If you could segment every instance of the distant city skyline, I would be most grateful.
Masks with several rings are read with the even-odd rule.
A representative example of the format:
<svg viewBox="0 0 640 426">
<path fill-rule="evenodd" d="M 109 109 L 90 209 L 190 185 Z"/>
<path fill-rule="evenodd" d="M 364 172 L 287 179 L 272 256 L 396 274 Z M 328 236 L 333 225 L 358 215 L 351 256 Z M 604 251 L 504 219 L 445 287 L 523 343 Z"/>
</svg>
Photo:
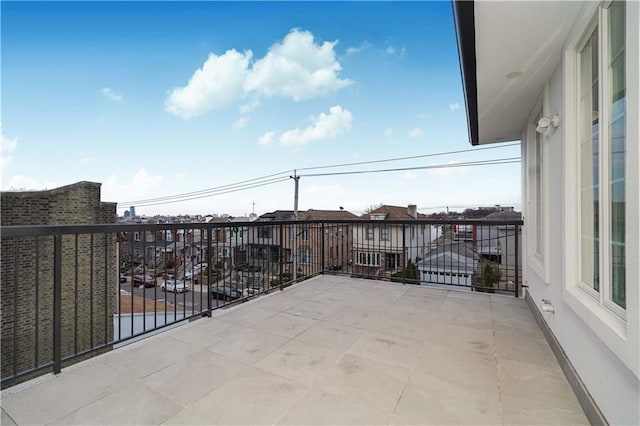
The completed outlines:
<svg viewBox="0 0 640 426">
<path fill-rule="evenodd" d="M 301 168 L 470 149 L 450 2 L 43 2 L 2 2 L 3 107 L 2 112 L 2 190 L 51 188 L 84 180 L 101 182 L 103 201 L 125 202 L 199 191 Z M 344 208 L 358 214 L 371 204 L 416 205 L 422 211 L 435 207 L 503 204 L 520 206 L 520 164 L 401 171 L 375 174 L 301 177 L 299 210 Z M 283 179 L 272 184 L 207 198 L 136 208 L 137 215 L 227 213 L 237 217 L 250 213 L 255 201 L 256 213 L 293 208 L 293 180 Z M 406 168 L 520 156 L 518 146 L 465 153 L 384 164 L 385 168 Z M 119 215 L 135 204 L 118 204 Z"/>
</svg>

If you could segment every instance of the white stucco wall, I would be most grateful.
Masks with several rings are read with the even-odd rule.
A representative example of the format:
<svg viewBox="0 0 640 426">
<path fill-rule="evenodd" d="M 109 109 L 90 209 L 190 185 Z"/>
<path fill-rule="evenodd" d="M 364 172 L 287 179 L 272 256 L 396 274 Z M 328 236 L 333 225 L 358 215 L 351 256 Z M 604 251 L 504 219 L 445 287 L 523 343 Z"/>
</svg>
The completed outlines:
<svg viewBox="0 0 640 426">
<path fill-rule="evenodd" d="M 546 213 L 544 217 L 545 259 L 542 270 L 532 259 L 530 245 L 524 247 L 525 277 L 530 295 L 540 310 L 543 298 L 550 300 L 555 308 L 555 313 L 544 312 L 543 316 L 560 343 L 577 372 L 610 424 L 640 424 L 640 290 L 639 277 L 640 251 L 638 245 L 640 238 L 640 207 L 639 148 L 640 134 L 638 127 L 640 90 L 638 84 L 640 63 L 638 26 L 640 22 L 640 2 L 627 2 L 627 177 L 626 204 L 627 212 L 626 247 L 627 299 L 626 318 L 622 319 L 610 313 L 577 286 L 578 249 L 576 215 L 579 211 L 575 174 L 579 170 L 575 150 L 578 135 L 573 129 L 577 115 L 573 101 L 575 93 L 573 73 L 575 65 L 575 43 L 587 26 L 597 3 L 586 5 L 582 16 L 578 18 L 565 46 L 563 56 L 541 95 L 544 115 L 561 114 L 560 127 L 544 137 L 544 202 Z M 525 203 L 525 238 L 534 238 L 534 231 L 527 226 L 527 218 L 533 217 L 532 203 Z M 523 153 L 527 145 L 535 142 L 530 129 L 523 128 Z M 531 184 L 525 171 L 523 189 L 525 195 Z M 524 168 L 526 172 L 529 158 L 525 158 Z"/>
</svg>

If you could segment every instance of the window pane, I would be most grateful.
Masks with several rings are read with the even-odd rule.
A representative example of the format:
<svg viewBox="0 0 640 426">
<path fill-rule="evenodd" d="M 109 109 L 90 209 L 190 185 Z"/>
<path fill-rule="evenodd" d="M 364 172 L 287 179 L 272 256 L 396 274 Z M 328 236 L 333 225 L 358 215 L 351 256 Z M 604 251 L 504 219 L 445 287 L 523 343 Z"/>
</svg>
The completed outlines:
<svg viewBox="0 0 640 426">
<path fill-rule="evenodd" d="M 535 196 L 536 209 L 535 214 L 536 238 L 536 253 L 542 260 L 543 256 L 543 234 L 542 221 L 543 217 L 542 194 L 543 189 L 542 184 L 542 172 L 543 150 L 543 135 L 536 132 L 535 147 Z M 540 113 L 537 118 L 538 119 L 542 118 L 542 113 Z"/>
<path fill-rule="evenodd" d="M 599 194 L 599 143 L 598 76 L 598 37 L 596 28 L 580 54 L 580 134 L 581 202 L 581 258 L 582 264 L 581 281 L 599 291 Z"/>
<path fill-rule="evenodd" d="M 625 168 L 626 146 L 625 134 L 626 106 L 625 53 L 625 3 L 621 1 L 615 1 L 610 6 L 608 11 L 609 43 L 608 73 L 610 96 L 609 140 L 610 172 L 610 186 L 611 244 L 610 249 L 611 261 L 611 300 L 622 307 L 626 307 L 625 292 L 625 209 L 626 205 L 625 192 Z"/>
</svg>

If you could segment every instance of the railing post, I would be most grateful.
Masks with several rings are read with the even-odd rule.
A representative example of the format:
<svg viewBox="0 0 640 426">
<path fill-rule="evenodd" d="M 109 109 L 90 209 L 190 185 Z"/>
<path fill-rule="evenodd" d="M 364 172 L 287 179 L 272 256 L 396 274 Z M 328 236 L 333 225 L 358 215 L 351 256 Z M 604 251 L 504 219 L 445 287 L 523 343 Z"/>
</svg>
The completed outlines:
<svg viewBox="0 0 640 426">
<path fill-rule="evenodd" d="M 407 254 L 406 239 L 406 225 L 404 222 L 402 225 L 402 239 L 403 245 L 402 243 L 403 248 L 402 257 L 402 283 L 406 285 L 406 258 Z"/>
<path fill-rule="evenodd" d="M 54 330 L 53 343 L 54 345 L 53 350 L 54 374 L 58 374 L 61 372 L 62 350 L 62 332 L 61 317 L 62 277 L 62 234 L 54 234 L 54 275 L 53 322 Z"/>
<path fill-rule="evenodd" d="M 322 222 L 321 227 L 321 273 L 324 274 L 325 272 L 325 226 L 324 222 Z"/>
<path fill-rule="evenodd" d="M 212 313 L 212 289 L 211 285 L 212 275 L 211 261 L 212 239 L 212 231 L 211 227 L 206 229 L 207 241 L 207 316 L 211 317 Z M 196 277 L 192 277 L 192 281 L 193 279 Z M 200 273 L 198 275 L 202 276 Z"/>
<path fill-rule="evenodd" d="M 279 226 L 279 238 L 280 242 L 279 247 L 279 287 L 281 291 L 284 289 L 283 282 L 283 259 L 284 249 L 283 251 L 284 237 L 283 226 L 281 223 Z"/>
<path fill-rule="evenodd" d="M 521 227 L 517 223 L 515 226 L 515 297 L 519 297 L 519 273 L 520 275 L 519 267 L 520 269 L 519 260 L 519 234 Z"/>
</svg>

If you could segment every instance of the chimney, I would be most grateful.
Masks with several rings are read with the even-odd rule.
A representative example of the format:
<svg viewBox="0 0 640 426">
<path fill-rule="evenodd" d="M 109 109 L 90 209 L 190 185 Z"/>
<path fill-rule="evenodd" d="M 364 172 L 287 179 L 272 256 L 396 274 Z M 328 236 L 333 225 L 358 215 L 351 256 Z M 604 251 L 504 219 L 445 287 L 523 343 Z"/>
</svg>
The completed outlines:
<svg viewBox="0 0 640 426">
<path fill-rule="evenodd" d="M 408 205 L 408 210 L 407 208 L 408 213 L 412 218 L 417 219 L 417 205 L 413 204 L 409 204 L 411 205 Z"/>
</svg>

